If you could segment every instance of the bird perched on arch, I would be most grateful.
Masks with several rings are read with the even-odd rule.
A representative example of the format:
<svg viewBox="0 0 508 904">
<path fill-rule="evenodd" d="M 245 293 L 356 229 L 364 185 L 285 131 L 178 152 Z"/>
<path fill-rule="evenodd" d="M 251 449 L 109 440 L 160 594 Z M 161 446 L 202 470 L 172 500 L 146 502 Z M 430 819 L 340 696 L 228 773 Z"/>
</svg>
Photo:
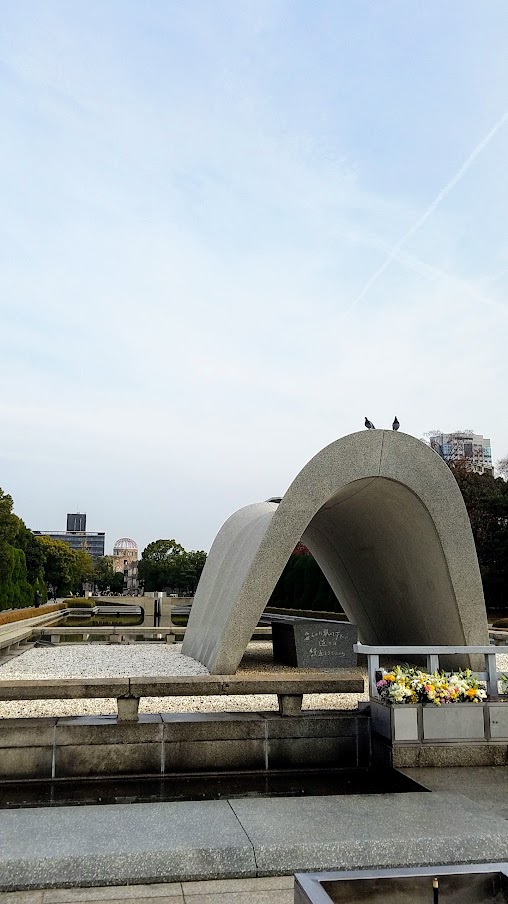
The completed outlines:
<svg viewBox="0 0 508 904">
<path fill-rule="evenodd" d="M 399 429 L 400 425 L 400 424 L 398 420 L 396 415 L 392 424 L 392 430 L 396 431 Z"/>
<path fill-rule="evenodd" d="M 369 429 L 375 429 L 375 426 L 366 416 L 365 419 L 364 423 L 366 428 Z"/>
</svg>

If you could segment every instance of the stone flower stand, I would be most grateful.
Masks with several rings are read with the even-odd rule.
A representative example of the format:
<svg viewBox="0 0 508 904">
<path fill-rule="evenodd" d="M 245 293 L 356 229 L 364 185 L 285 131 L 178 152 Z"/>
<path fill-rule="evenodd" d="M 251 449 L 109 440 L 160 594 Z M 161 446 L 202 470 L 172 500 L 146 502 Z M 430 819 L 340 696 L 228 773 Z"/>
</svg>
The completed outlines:
<svg viewBox="0 0 508 904">
<path fill-rule="evenodd" d="M 370 698 L 372 730 L 392 744 L 419 744 L 487 742 L 504 742 L 508 744 L 508 700 L 488 700 L 478 704 L 470 703 L 451 703 L 438 706 L 431 704 L 390 704 L 375 698 Z"/>
</svg>

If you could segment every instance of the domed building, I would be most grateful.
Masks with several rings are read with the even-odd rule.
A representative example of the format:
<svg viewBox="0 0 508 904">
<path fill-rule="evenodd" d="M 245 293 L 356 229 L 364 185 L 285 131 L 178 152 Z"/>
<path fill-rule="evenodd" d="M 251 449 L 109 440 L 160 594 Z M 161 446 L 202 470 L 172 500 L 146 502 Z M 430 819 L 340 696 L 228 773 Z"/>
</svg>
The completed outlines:
<svg viewBox="0 0 508 904">
<path fill-rule="evenodd" d="M 124 537 L 116 541 L 113 548 L 113 568 L 115 572 L 123 572 L 124 576 L 124 589 L 129 595 L 138 591 L 138 547 L 134 540 Z"/>
</svg>

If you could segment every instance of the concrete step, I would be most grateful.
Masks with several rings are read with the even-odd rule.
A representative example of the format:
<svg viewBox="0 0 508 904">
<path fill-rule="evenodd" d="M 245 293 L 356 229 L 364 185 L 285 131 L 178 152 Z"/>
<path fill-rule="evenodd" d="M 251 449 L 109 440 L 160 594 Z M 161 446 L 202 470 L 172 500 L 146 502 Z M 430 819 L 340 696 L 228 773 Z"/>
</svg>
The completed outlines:
<svg viewBox="0 0 508 904">
<path fill-rule="evenodd" d="M 0 888 L 6 891 L 81 886 L 105 886 L 289 875 L 295 872 L 478 862 L 479 850 L 483 860 L 493 862 L 506 860 L 506 821 L 486 807 L 455 793 L 431 793 L 285 798 L 229 799 L 209 801 L 6 810 L 0 812 Z"/>
</svg>

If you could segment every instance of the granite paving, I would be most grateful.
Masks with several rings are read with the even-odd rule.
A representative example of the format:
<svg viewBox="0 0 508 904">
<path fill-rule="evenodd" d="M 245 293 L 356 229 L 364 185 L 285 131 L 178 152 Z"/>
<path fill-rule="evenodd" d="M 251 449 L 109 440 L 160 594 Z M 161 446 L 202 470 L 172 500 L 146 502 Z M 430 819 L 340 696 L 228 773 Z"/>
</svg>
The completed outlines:
<svg viewBox="0 0 508 904">
<path fill-rule="evenodd" d="M 233 880 L 266 876 L 275 878 L 298 871 L 478 862 L 479 851 L 484 862 L 508 860 L 507 822 L 492 809 L 456 792 L 438 792 L 376 795 L 320 796 L 301 798 L 252 798 L 212 801 L 7 810 L 0 811 L 0 889 L 48 889 L 43 900 L 29 897 L 15 904 L 66 904 L 68 892 L 60 889 L 67 887 L 96 886 L 97 899 L 137 901 L 143 897 L 143 887 L 153 883 L 173 883 L 173 887 L 161 884 L 154 897 L 179 897 L 178 883 L 182 882 L 182 894 L 196 898 L 209 892 L 200 880 Z M 282 888 L 265 887 L 259 904 L 271 904 L 269 892 L 288 891 Z M 128 893 L 114 887 L 99 895 L 100 886 L 129 886 Z M 81 889 L 82 901 L 90 900 L 90 890 Z M 244 889 L 232 889 L 227 894 L 244 895 Z M 213 894 L 226 894 L 221 888 Z"/>
<path fill-rule="evenodd" d="M 508 856 L 508 837 L 506 821 L 491 810 L 475 803 L 460 793 L 419 793 L 325 797 L 252 799 L 231 800 L 231 805 L 254 846 L 258 875 L 309 870 L 348 869 L 477 862 L 479 850 L 484 861 L 505 861 Z"/>
<path fill-rule="evenodd" d="M 256 876 L 256 867 L 252 846 L 226 800 L 166 803 L 5 810 L 0 813 L 0 889 L 14 889 L 90 885 L 105 885 Z"/>
<path fill-rule="evenodd" d="M 102 901 L 112 904 L 126 901 L 130 904 L 148 904 L 149 899 L 154 899 L 157 904 L 293 904 L 294 876 L 272 877 L 203 881 L 162 884 L 73 888 L 10 892 L 0 893 L 0 904 L 95 904 Z"/>
<path fill-rule="evenodd" d="M 409 768 L 398 770 L 431 791 L 447 791 L 461 793 L 470 799 L 494 811 L 500 816 L 508 819 L 508 766 L 494 766 L 480 767 L 421 768 Z"/>
</svg>

